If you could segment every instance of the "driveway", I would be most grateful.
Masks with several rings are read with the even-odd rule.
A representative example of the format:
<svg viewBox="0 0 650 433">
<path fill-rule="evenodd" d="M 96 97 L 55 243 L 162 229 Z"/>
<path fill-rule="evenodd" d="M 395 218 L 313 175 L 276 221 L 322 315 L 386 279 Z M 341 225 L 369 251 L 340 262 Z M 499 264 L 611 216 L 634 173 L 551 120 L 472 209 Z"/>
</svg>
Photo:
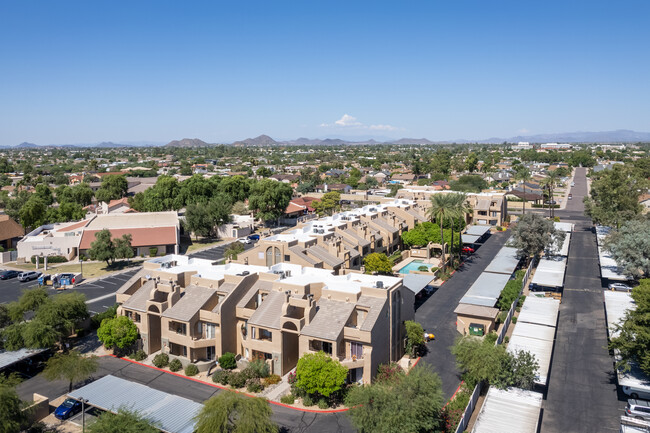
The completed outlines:
<svg viewBox="0 0 650 433">
<path fill-rule="evenodd" d="M 146 385 L 158 390 L 183 397 L 198 402 L 202 402 L 219 393 L 221 389 L 213 386 L 119 359 L 107 356 L 99 359 L 100 368 L 92 380 L 98 379 L 109 374 L 128 380 Z M 346 413 L 313 413 L 296 410 L 272 404 L 273 418 L 287 432 L 297 433 L 316 432 L 331 432 L 350 433 L 355 431 Z M 68 385 L 65 381 L 48 382 L 39 375 L 21 383 L 17 388 L 19 396 L 24 400 L 31 400 L 34 392 L 48 397 L 52 400 L 68 392 Z"/>
<path fill-rule="evenodd" d="M 445 398 L 450 398 L 456 390 L 461 380 L 456 365 L 455 358 L 451 353 L 450 349 L 459 334 L 456 329 L 456 316 L 454 312 L 460 300 L 478 277 L 489 264 L 510 236 L 510 232 L 497 232 L 490 237 L 453 275 L 450 279 L 439 288 L 420 306 L 415 315 L 415 320 L 421 324 L 427 332 L 432 332 L 436 337 L 434 341 L 427 343 L 428 352 L 421 360 L 430 364 L 441 377 L 443 391 Z"/>
<path fill-rule="evenodd" d="M 619 432 L 619 421 L 625 405 L 625 398 L 617 393 L 617 382 L 612 359 L 607 350 L 607 338 L 603 294 L 604 285 L 600 277 L 596 240 L 589 218 L 584 217 L 582 198 L 587 194 L 586 169 L 578 167 L 575 178 L 575 185 L 572 189 L 573 198 L 564 210 L 555 213 L 564 221 L 570 221 L 576 224 L 572 237 L 561 306 L 547 391 L 545 396 L 541 432 Z"/>
<path fill-rule="evenodd" d="M 215 261 L 219 260 L 224 258 L 224 253 L 230 244 L 228 243 L 194 253 L 187 255 L 192 258 L 197 258 L 210 260 Z M 249 244 L 244 244 L 245 251 L 250 249 L 255 246 L 255 241 L 253 241 Z"/>
</svg>

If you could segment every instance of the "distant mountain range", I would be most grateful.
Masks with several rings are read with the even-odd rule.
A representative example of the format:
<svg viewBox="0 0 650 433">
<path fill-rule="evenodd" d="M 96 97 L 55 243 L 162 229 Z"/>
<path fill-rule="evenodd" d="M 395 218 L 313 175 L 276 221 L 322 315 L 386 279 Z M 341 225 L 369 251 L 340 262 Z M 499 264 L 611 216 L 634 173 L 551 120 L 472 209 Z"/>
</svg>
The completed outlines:
<svg viewBox="0 0 650 433">
<path fill-rule="evenodd" d="M 478 140 L 472 140 L 462 139 L 454 140 L 432 141 L 426 138 L 418 138 L 384 139 L 378 140 L 370 138 L 366 140 L 339 138 L 311 139 L 303 137 L 293 140 L 277 141 L 266 134 L 233 142 L 232 146 L 324 146 L 347 145 L 371 145 L 375 144 L 422 145 L 449 144 L 455 143 L 462 144 L 470 143 L 489 144 L 526 142 L 537 143 L 557 142 L 566 143 L 621 143 L 650 142 L 650 133 L 627 130 L 616 130 L 614 131 L 590 132 L 575 132 L 518 136 L 507 138 L 493 138 Z M 106 142 L 87 144 L 69 144 L 47 145 L 40 146 L 33 143 L 24 142 L 14 146 L 0 146 L 0 148 L 9 148 L 32 149 L 43 147 L 86 147 L 109 148 L 159 146 L 163 143 L 147 142 L 134 142 L 122 143 Z M 173 140 L 163 146 L 168 147 L 203 147 L 218 145 L 213 143 L 209 143 L 197 138 L 192 139 L 184 138 L 180 140 Z"/>
</svg>

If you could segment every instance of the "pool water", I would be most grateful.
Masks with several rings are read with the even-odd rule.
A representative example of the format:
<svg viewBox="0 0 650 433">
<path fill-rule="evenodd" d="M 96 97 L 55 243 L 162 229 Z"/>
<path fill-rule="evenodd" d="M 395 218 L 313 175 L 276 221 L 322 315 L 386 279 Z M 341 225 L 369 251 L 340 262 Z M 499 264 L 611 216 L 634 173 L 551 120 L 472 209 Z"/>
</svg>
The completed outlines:
<svg viewBox="0 0 650 433">
<path fill-rule="evenodd" d="M 422 262 L 424 261 L 413 261 L 408 264 L 399 270 L 400 275 L 401 274 L 409 274 L 411 270 L 412 271 L 418 271 L 419 266 L 425 266 L 430 269 L 433 265 L 425 263 Z"/>
</svg>

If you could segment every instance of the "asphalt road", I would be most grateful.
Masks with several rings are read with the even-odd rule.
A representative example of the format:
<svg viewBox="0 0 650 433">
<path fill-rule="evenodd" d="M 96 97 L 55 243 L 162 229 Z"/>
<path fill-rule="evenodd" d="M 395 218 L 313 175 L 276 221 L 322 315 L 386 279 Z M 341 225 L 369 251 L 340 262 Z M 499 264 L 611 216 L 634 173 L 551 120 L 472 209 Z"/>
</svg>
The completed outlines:
<svg viewBox="0 0 650 433">
<path fill-rule="evenodd" d="M 510 232 L 499 232 L 494 234 L 471 256 L 466 260 L 463 266 L 456 271 L 452 277 L 439 288 L 420 306 L 415 315 L 415 320 L 423 325 L 425 331 L 435 334 L 435 340 L 427 343 L 428 353 L 422 357 L 422 361 L 430 364 L 441 377 L 443 391 L 445 398 L 450 398 L 456 390 L 461 381 L 459 372 L 456 367 L 455 357 L 451 353 L 450 349 L 459 334 L 456 329 L 456 316 L 454 312 L 460 300 L 478 277 L 489 264 L 510 236 Z"/>
<path fill-rule="evenodd" d="M 99 361 L 100 368 L 90 381 L 98 379 L 109 374 L 128 380 L 140 383 L 161 391 L 187 398 L 197 402 L 202 402 L 219 393 L 220 389 L 212 386 L 112 357 L 101 357 Z M 303 412 L 272 404 L 273 418 L 287 432 L 295 433 L 312 432 L 337 432 L 344 433 L 357 431 L 352 427 L 349 419 L 345 413 L 328 414 Z M 39 375 L 20 384 L 17 388 L 19 396 L 25 400 L 31 400 L 34 392 L 46 396 L 52 400 L 68 392 L 68 384 L 64 381 L 48 382 Z"/>
<path fill-rule="evenodd" d="M 555 212 L 562 220 L 576 223 L 575 230 L 572 234 L 565 284 L 547 390 L 543 404 L 541 432 L 619 432 L 619 418 L 625 405 L 624 395 L 618 393 L 613 361 L 607 350 L 607 340 L 603 293 L 604 284 L 600 277 L 596 240 L 589 219 L 583 216 L 582 198 L 587 194 L 585 170 L 578 167 L 572 190 L 573 198 L 569 203 L 566 210 Z"/>
<path fill-rule="evenodd" d="M 197 258 L 210 260 L 214 261 L 218 260 L 223 259 L 225 250 L 229 247 L 229 243 L 187 255 L 192 258 Z M 252 240 L 250 244 L 244 244 L 245 250 L 249 250 L 255 246 L 255 241 Z"/>
</svg>

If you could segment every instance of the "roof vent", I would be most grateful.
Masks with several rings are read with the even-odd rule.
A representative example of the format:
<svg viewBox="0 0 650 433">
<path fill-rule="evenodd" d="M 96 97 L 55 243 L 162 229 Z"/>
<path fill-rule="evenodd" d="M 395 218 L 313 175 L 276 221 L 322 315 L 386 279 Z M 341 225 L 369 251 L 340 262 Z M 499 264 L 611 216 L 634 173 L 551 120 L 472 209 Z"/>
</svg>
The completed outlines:
<svg viewBox="0 0 650 433">
<path fill-rule="evenodd" d="M 248 271 L 244 271 L 240 274 L 243 276 L 246 276 L 250 274 L 250 272 Z"/>
<path fill-rule="evenodd" d="M 376 288 L 384 288 L 384 282 L 382 281 L 376 281 Z"/>
</svg>

